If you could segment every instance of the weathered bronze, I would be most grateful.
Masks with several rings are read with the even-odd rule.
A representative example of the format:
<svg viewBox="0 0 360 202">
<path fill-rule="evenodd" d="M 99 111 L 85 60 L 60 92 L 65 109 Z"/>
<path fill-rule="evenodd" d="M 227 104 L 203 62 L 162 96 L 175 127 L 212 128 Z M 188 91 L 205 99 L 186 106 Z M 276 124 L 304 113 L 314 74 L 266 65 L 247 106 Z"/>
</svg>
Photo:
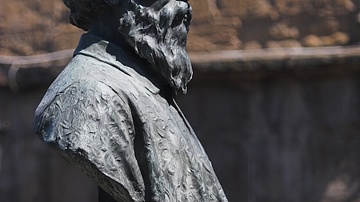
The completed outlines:
<svg viewBox="0 0 360 202">
<path fill-rule="evenodd" d="M 50 87 L 36 110 L 35 131 L 45 142 L 53 147 L 71 163 L 95 180 L 100 187 L 99 201 L 190 201 L 227 201 L 226 197 L 209 160 L 194 132 L 174 100 L 177 91 L 186 92 L 186 86 L 192 75 L 191 64 L 185 50 L 187 33 L 191 19 L 191 8 L 187 1 L 167 0 L 130 0 L 126 1 L 114 0 L 64 0 L 65 4 L 71 9 L 70 22 L 87 31 L 82 37 L 71 61 Z"/>
</svg>

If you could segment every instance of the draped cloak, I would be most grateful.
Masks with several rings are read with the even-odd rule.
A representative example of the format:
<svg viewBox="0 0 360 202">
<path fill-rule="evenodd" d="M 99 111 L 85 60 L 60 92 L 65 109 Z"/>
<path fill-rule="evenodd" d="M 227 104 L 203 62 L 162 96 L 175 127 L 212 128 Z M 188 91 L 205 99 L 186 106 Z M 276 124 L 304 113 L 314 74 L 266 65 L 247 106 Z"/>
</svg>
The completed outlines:
<svg viewBox="0 0 360 202">
<path fill-rule="evenodd" d="M 117 201 L 147 201 L 166 202 L 170 201 L 193 202 L 227 201 L 226 197 L 209 160 L 204 150 L 191 127 L 175 102 L 168 87 L 160 82 L 154 73 L 146 70 L 151 67 L 140 59 L 112 43 L 92 35 L 83 35 L 71 61 L 49 88 L 36 110 L 34 128 L 42 140 L 53 147 L 70 162 L 96 181 L 99 186 L 107 192 Z"/>
</svg>

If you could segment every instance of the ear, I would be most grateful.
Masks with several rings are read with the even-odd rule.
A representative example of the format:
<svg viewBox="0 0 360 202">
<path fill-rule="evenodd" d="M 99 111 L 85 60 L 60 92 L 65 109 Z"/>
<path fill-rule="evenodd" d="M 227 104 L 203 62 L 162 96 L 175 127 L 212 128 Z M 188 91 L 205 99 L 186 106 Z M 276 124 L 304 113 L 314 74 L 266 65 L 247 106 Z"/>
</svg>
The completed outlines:
<svg viewBox="0 0 360 202">
<path fill-rule="evenodd" d="M 110 6 L 112 6 L 117 7 L 121 5 L 121 1 L 123 0 L 104 0 L 104 2 Z"/>
</svg>

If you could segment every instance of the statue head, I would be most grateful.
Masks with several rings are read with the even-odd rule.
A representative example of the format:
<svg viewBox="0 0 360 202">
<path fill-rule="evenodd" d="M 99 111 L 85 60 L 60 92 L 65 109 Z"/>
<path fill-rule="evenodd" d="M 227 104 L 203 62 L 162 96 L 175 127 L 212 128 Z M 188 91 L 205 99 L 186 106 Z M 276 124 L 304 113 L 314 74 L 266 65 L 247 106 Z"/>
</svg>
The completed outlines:
<svg viewBox="0 0 360 202">
<path fill-rule="evenodd" d="M 64 0 L 65 5 L 72 11 L 69 18 L 71 23 L 80 28 L 86 31 L 93 29 L 101 30 L 101 27 L 93 27 L 97 25 L 105 26 L 109 23 L 99 23 L 98 21 L 102 15 L 108 15 L 114 22 L 112 26 L 117 26 L 117 31 L 113 35 L 120 35 L 133 50 L 142 58 L 149 62 L 154 71 L 160 73 L 170 86 L 185 93 L 187 84 L 190 80 L 192 76 L 192 70 L 190 61 L 185 49 L 189 27 L 192 16 L 191 11 L 191 7 L 186 0 Z"/>
</svg>

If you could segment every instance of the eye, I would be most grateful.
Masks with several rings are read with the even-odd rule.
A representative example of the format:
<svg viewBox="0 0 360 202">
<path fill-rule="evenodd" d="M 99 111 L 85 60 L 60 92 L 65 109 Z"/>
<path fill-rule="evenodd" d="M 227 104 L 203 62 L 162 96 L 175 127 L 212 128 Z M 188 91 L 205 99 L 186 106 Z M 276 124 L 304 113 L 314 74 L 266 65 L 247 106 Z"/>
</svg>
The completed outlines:
<svg viewBox="0 0 360 202">
<path fill-rule="evenodd" d="M 183 19 L 183 21 L 185 24 L 188 20 L 188 17 L 186 13 Z"/>
<path fill-rule="evenodd" d="M 185 15 L 180 12 L 178 13 L 177 13 L 171 25 L 172 28 L 176 27 L 183 23 L 183 22 L 186 17 L 186 15 Z"/>
</svg>

